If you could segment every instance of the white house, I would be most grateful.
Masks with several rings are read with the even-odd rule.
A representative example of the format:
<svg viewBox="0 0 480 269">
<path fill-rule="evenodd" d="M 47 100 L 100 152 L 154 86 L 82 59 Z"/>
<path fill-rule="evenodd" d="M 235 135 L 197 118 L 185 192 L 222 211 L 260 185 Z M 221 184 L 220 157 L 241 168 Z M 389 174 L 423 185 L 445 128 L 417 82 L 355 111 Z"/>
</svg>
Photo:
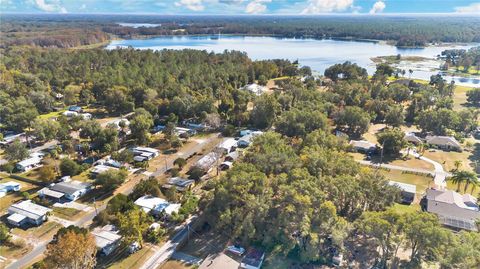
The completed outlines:
<svg viewBox="0 0 480 269">
<path fill-rule="evenodd" d="M 25 133 L 13 134 L 12 133 L 4 135 L 3 140 L 0 141 L 0 146 L 6 146 L 10 144 L 14 141 L 18 139 L 20 142 L 25 143 L 26 141 L 26 137 Z"/>
<path fill-rule="evenodd" d="M 20 191 L 21 187 L 20 183 L 11 181 L 8 182 L 0 184 L 0 197 L 6 196 L 5 195 L 9 192 L 13 192 Z"/>
<path fill-rule="evenodd" d="M 118 231 L 115 226 L 111 225 L 107 225 L 103 227 L 96 227 L 92 232 L 93 237 L 94 235 L 96 245 L 102 255 L 108 256 L 111 253 L 119 246 L 122 238 L 122 236 L 118 234 Z"/>
<path fill-rule="evenodd" d="M 93 175 L 91 176 L 95 176 L 99 174 L 113 169 L 114 170 L 118 170 L 118 168 L 110 166 L 104 165 L 97 165 L 92 168 L 90 172 Z"/>
<path fill-rule="evenodd" d="M 18 227 L 23 226 L 29 224 L 37 226 L 42 224 L 43 222 L 47 220 L 47 213 L 51 211 L 49 208 L 32 203 L 31 200 L 25 200 L 18 203 L 11 205 L 8 209 L 9 216 L 7 220 L 10 224 Z"/>
<path fill-rule="evenodd" d="M 181 177 L 173 177 L 168 180 L 168 184 L 164 184 L 162 187 L 167 189 L 173 187 L 175 187 L 177 190 L 182 192 L 190 189 L 191 187 L 195 182 L 194 180 L 179 178 Z"/>
<path fill-rule="evenodd" d="M 215 152 L 211 152 L 205 155 L 196 162 L 194 166 L 201 169 L 206 172 L 212 171 L 211 170 L 219 160 L 221 156 L 220 157 L 220 153 Z"/>
<path fill-rule="evenodd" d="M 238 147 L 240 147 L 244 148 L 249 146 L 255 137 L 260 135 L 264 133 L 261 131 L 253 131 L 249 133 L 248 134 L 243 136 L 239 139 L 237 143 Z"/>
<path fill-rule="evenodd" d="M 446 136 L 427 136 L 426 139 L 426 143 L 430 145 L 433 145 L 445 150 L 450 150 L 461 151 L 462 149 L 461 145 L 454 137 Z"/>
<path fill-rule="evenodd" d="M 66 111 L 62 113 L 63 115 L 69 118 L 75 117 L 79 115 L 79 113 L 74 111 Z"/>
<path fill-rule="evenodd" d="M 259 84 L 254 83 L 246 85 L 242 88 L 241 89 L 241 90 L 245 90 L 250 92 L 258 96 L 261 95 L 267 91 L 268 91 L 268 87 L 259 85 Z"/>
<path fill-rule="evenodd" d="M 229 153 L 237 147 L 237 140 L 236 140 L 233 138 L 227 138 L 221 142 L 217 147 L 222 153 L 223 154 L 227 154 Z"/>
<path fill-rule="evenodd" d="M 181 204 L 170 203 L 164 199 L 148 195 L 146 195 L 137 199 L 134 203 L 136 205 L 140 207 L 147 213 L 149 213 L 155 216 L 158 216 L 164 213 L 165 214 L 170 215 L 174 212 L 178 212 L 181 206 Z"/>
<path fill-rule="evenodd" d="M 409 142 L 416 145 L 421 144 L 423 142 L 422 139 L 415 135 L 414 133 L 410 132 L 406 132 L 405 135 L 404 139 L 408 142 Z"/>
<path fill-rule="evenodd" d="M 16 169 L 21 172 L 25 172 L 41 166 L 41 164 L 44 154 L 36 152 L 30 155 L 29 158 L 26 159 L 21 161 L 16 164 Z"/>
<path fill-rule="evenodd" d="M 463 194 L 463 195 L 452 190 L 447 190 L 427 189 L 425 198 L 426 200 L 426 210 L 431 213 L 435 213 L 439 218 L 440 222 L 444 225 L 457 229 L 464 229 L 473 231 L 477 231 L 476 221 L 480 220 L 480 209 L 476 198 L 469 194 Z"/>
<path fill-rule="evenodd" d="M 375 152 L 377 148 L 376 144 L 370 142 L 365 140 L 351 140 L 349 144 L 352 145 L 353 149 L 357 151 L 362 153 L 369 154 Z"/>
</svg>

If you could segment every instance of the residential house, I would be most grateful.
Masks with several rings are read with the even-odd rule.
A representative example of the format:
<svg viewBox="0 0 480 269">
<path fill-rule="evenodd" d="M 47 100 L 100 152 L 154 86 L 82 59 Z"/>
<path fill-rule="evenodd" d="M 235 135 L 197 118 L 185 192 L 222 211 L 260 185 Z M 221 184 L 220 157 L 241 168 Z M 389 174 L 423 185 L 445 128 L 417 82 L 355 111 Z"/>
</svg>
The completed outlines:
<svg viewBox="0 0 480 269">
<path fill-rule="evenodd" d="M 172 187 L 175 187 L 178 191 L 183 192 L 187 190 L 190 190 L 193 185 L 194 185 L 195 181 L 193 180 L 188 179 L 184 179 L 180 177 L 173 177 L 168 180 L 168 183 L 163 185 L 162 187 L 166 189 L 168 189 Z"/>
<path fill-rule="evenodd" d="M 20 183 L 12 181 L 8 181 L 10 182 L 1 183 L 0 186 L 0 197 L 6 196 L 5 195 L 9 192 L 13 192 L 20 191 L 21 187 Z"/>
<path fill-rule="evenodd" d="M 415 133 L 411 132 L 406 132 L 404 139 L 408 142 L 412 143 L 413 144 L 418 145 L 422 143 L 423 142 L 422 139 L 415 135 Z"/>
<path fill-rule="evenodd" d="M 206 154 L 195 163 L 194 167 L 200 168 L 201 169 L 207 173 L 214 167 L 221 157 L 219 153 L 215 152 L 211 152 L 207 154 Z"/>
<path fill-rule="evenodd" d="M 5 147 L 13 142 L 18 139 L 20 142 L 25 143 L 27 142 L 25 133 L 20 133 L 18 134 L 12 133 L 11 132 L 9 133 L 4 134 L 3 138 L 4 139 L 0 141 L 0 146 Z"/>
<path fill-rule="evenodd" d="M 68 111 L 79 113 L 83 112 L 82 111 L 82 108 L 79 106 L 70 106 L 68 109 Z"/>
<path fill-rule="evenodd" d="M 153 148 L 141 147 L 135 147 L 130 149 L 132 152 L 134 156 L 134 161 L 139 162 L 147 161 L 152 159 L 158 156 L 159 154 L 159 150 Z"/>
<path fill-rule="evenodd" d="M 240 262 L 231 257 L 224 253 L 215 253 L 217 254 L 212 254 L 208 255 L 200 265 L 197 269 L 238 269 L 240 265 Z"/>
<path fill-rule="evenodd" d="M 101 173 L 114 169 L 112 170 L 118 170 L 118 168 L 101 164 L 95 166 L 90 170 L 90 174 L 94 177 Z"/>
<path fill-rule="evenodd" d="M 192 136 L 197 134 L 197 132 L 196 130 L 191 128 L 175 127 L 174 129 L 174 133 L 179 136 L 186 136 L 184 135 Z"/>
<path fill-rule="evenodd" d="M 234 151 L 230 152 L 230 153 L 226 155 L 225 160 L 225 161 L 234 162 L 239 158 L 239 152 L 237 151 Z"/>
<path fill-rule="evenodd" d="M 243 136 L 239 139 L 237 143 L 238 147 L 243 148 L 248 147 L 256 136 L 263 134 L 263 132 L 259 131 L 252 131 L 252 132 L 244 136 Z"/>
<path fill-rule="evenodd" d="M 370 142 L 365 140 L 351 140 L 349 144 L 352 145 L 353 149 L 358 152 L 367 154 L 371 154 L 375 152 L 376 152 L 377 148 L 376 144 Z"/>
<path fill-rule="evenodd" d="M 16 169 L 21 172 L 25 172 L 41 166 L 42 161 L 44 154 L 36 152 L 34 153 L 33 153 L 26 159 L 21 161 L 16 164 Z"/>
<path fill-rule="evenodd" d="M 115 226 L 111 225 L 107 225 L 102 227 L 97 227 L 91 232 L 95 239 L 95 243 L 97 248 L 101 254 L 107 256 L 113 252 L 120 244 L 122 237 L 119 233 Z"/>
<path fill-rule="evenodd" d="M 261 95 L 267 91 L 268 91 L 268 87 L 256 84 L 257 83 L 251 83 L 253 84 L 249 84 L 241 88 L 241 90 L 245 90 L 250 92 L 258 96 Z"/>
<path fill-rule="evenodd" d="M 461 145 L 454 137 L 446 136 L 427 136 L 426 139 L 426 143 L 430 145 L 436 146 L 441 149 L 447 150 L 462 151 L 462 149 Z"/>
<path fill-rule="evenodd" d="M 221 163 L 219 167 L 222 170 L 227 170 L 233 167 L 233 162 L 225 161 Z"/>
<path fill-rule="evenodd" d="M 61 114 L 65 116 L 68 118 L 70 118 L 75 117 L 79 115 L 79 113 L 74 111 L 66 111 Z"/>
<path fill-rule="evenodd" d="M 134 203 L 138 206 L 142 208 L 146 213 L 149 213 L 155 216 L 158 216 L 164 213 L 168 215 L 172 214 L 174 212 L 178 212 L 179 209 L 181 205 L 179 204 L 172 204 L 165 200 L 161 198 L 155 197 L 150 195 L 146 195 L 137 199 Z"/>
<path fill-rule="evenodd" d="M 217 147 L 222 154 L 227 154 L 231 152 L 236 149 L 237 145 L 237 140 L 236 140 L 233 138 L 227 138 L 221 142 Z"/>
<path fill-rule="evenodd" d="M 443 225 L 456 229 L 462 229 L 474 231 L 478 230 L 476 223 L 480 218 L 480 209 L 476 198 L 469 194 L 463 194 L 463 195 L 452 190 L 442 189 L 435 189 L 431 188 L 426 190 L 423 205 L 428 212 L 436 214 Z"/>
<path fill-rule="evenodd" d="M 26 225 L 33 225 L 38 226 L 42 224 L 43 222 L 47 220 L 47 213 L 51 211 L 49 208 L 35 204 L 30 200 L 25 200 L 12 205 L 8 209 L 9 216 L 7 220 L 10 224 L 19 227 L 23 227 Z"/>
<path fill-rule="evenodd" d="M 63 193 L 65 198 L 68 200 L 73 201 L 77 200 L 79 198 L 91 190 L 91 184 L 78 181 L 70 181 L 68 182 L 62 182 L 55 184 L 49 188 L 52 191 L 59 193 Z"/>
<path fill-rule="evenodd" d="M 410 204 L 414 201 L 416 193 L 416 185 L 409 184 L 393 181 L 389 181 L 389 185 L 397 187 L 401 190 L 401 199 L 402 203 L 406 204 Z"/>
<path fill-rule="evenodd" d="M 241 262 L 240 267 L 244 269 L 260 269 L 263 263 L 265 257 L 265 253 L 263 251 L 251 248 L 244 257 Z"/>
</svg>

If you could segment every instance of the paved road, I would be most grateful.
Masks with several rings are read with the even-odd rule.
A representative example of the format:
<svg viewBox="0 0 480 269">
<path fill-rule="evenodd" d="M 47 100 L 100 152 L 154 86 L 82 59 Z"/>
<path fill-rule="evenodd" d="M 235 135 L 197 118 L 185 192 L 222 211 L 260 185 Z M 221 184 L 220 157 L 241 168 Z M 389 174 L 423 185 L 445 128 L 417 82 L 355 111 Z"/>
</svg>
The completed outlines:
<svg viewBox="0 0 480 269">
<path fill-rule="evenodd" d="M 52 238 L 49 238 L 35 246 L 33 250 L 21 258 L 7 266 L 6 269 L 14 269 L 23 268 L 27 266 L 34 260 L 43 253 L 46 249 L 46 245 L 50 242 Z M 87 225 L 92 221 L 96 214 L 96 212 L 100 212 L 106 208 L 106 202 L 105 204 L 89 211 L 85 216 L 74 222 L 74 225 L 83 227 Z M 209 143 L 219 135 L 215 134 L 205 139 L 205 140 L 186 151 L 181 151 L 176 154 L 180 157 L 181 156 L 187 157 L 196 152 L 200 152 L 203 148 L 203 147 Z M 138 178 L 135 180 L 131 180 L 126 183 L 118 188 L 114 193 L 122 193 L 126 195 L 130 194 L 132 192 Z M 153 173 L 154 177 L 165 173 L 165 168 L 163 166 Z M 172 167 L 174 159 L 169 158 L 171 160 L 167 160 L 168 167 Z M 179 231 L 172 240 L 174 240 L 177 236 L 181 236 L 182 231 Z M 165 244 L 164 246 L 159 250 L 164 250 Z M 168 245 L 165 249 L 169 249 Z"/>
<path fill-rule="evenodd" d="M 189 233 L 189 228 L 192 222 L 193 222 L 198 218 L 195 216 L 191 216 L 186 222 L 174 236 L 161 247 L 147 260 L 145 262 L 139 269 L 155 269 L 167 261 L 172 256 L 179 244 L 183 242 Z"/>
</svg>

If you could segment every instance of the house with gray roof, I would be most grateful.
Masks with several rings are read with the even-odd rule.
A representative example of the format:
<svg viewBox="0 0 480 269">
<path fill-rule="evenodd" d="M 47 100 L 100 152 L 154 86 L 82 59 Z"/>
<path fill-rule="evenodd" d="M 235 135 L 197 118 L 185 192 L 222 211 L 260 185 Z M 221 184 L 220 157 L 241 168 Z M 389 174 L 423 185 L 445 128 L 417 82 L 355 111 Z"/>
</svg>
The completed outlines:
<svg viewBox="0 0 480 269">
<path fill-rule="evenodd" d="M 401 202 L 405 204 L 410 204 L 414 201 L 416 193 L 416 185 L 403 183 L 401 182 L 393 181 L 389 181 L 389 186 L 394 186 L 400 189 L 401 193 Z"/>
<path fill-rule="evenodd" d="M 454 137 L 448 136 L 427 136 L 425 140 L 427 144 L 432 145 L 444 150 L 447 150 L 462 151 L 462 149 L 461 145 Z"/>
<path fill-rule="evenodd" d="M 461 194 L 452 190 L 442 189 L 432 189 L 427 189 L 425 198 L 426 202 L 426 211 L 436 214 L 443 225 L 456 229 L 463 229 L 473 231 L 477 231 L 478 229 L 476 221 L 480 220 L 480 209 L 476 198 L 469 194 Z"/>
<path fill-rule="evenodd" d="M 349 144 L 352 146 L 355 151 L 362 153 L 369 154 L 374 153 L 377 149 L 377 148 L 376 144 L 365 140 L 351 140 Z"/>
<path fill-rule="evenodd" d="M 43 188 L 38 192 L 40 196 L 52 198 L 58 201 L 63 198 L 64 198 L 70 201 L 74 201 L 76 200 L 91 190 L 91 184 L 78 181 L 70 181 L 68 182 L 61 182 L 53 185 L 48 188 Z"/>
<path fill-rule="evenodd" d="M 93 237 L 94 235 L 95 243 L 97 248 L 101 254 L 107 256 L 115 250 L 120 244 L 122 237 L 119 233 L 115 226 L 111 225 L 106 225 L 104 226 L 95 228 L 92 232 Z"/>
</svg>

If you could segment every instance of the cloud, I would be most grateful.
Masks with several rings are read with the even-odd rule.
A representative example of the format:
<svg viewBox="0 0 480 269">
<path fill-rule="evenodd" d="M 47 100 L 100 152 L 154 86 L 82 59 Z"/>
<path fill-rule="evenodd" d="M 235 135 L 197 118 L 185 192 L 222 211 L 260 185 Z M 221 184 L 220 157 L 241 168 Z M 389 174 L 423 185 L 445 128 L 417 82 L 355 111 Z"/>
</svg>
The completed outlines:
<svg viewBox="0 0 480 269">
<path fill-rule="evenodd" d="M 177 2 L 175 2 L 175 6 L 180 7 L 184 6 L 185 7 L 190 10 L 195 11 L 203 11 L 204 9 L 203 0 L 181 0 Z"/>
<path fill-rule="evenodd" d="M 473 3 L 467 6 L 465 6 L 455 7 L 455 11 L 458 13 L 467 13 L 476 14 L 480 14 L 480 2 L 476 2 L 478 3 Z"/>
<path fill-rule="evenodd" d="M 267 10 L 267 6 L 264 4 L 272 1 L 270 0 L 252 0 L 246 7 L 245 12 L 249 14 L 256 14 L 263 13 Z"/>
<path fill-rule="evenodd" d="M 34 2 L 37 8 L 43 11 L 48 12 L 52 12 L 67 13 L 67 11 L 65 7 L 62 7 L 58 1 L 49 1 L 47 4 L 46 0 L 35 0 Z"/>
<path fill-rule="evenodd" d="M 380 13 L 384 10 L 386 6 L 384 2 L 382 1 L 378 1 L 375 3 L 374 4 L 369 12 L 371 14 L 375 14 Z"/>
<path fill-rule="evenodd" d="M 354 0 L 308 0 L 308 5 L 302 12 L 302 14 L 316 14 L 321 13 L 340 12 L 344 11 L 353 7 L 353 4 Z"/>
</svg>

